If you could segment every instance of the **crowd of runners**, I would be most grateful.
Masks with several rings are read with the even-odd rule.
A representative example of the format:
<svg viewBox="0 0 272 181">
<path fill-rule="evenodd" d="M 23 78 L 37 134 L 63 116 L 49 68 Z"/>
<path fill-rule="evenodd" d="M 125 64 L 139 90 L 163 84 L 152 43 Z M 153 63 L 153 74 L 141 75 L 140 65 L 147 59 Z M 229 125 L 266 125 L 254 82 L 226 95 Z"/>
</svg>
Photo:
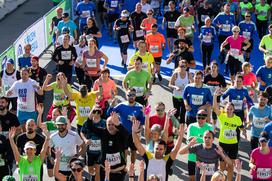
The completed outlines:
<svg viewBox="0 0 272 181">
<path fill-rule="evenodd" d="M 9 59 L 0 74 L 0 154 L 0 180 L 14 180 L 12 170 L 19 167 L 19 181 L 42 181 L 44 173 L 43 163 L 46 163 L 48 176 L 60 181 L 73 180 L 114 181 L 133 180 L 137 177 L 138 181 L 167 181 L 173 170 L 178 154 L 188 154 L 187 168 L 190 181 L 224 181 L 241 180 L 242 162 L 238 159 L 239 143 L 242 138 L 250 141 L 249 166 L 252 181 L 272 181 L 272 27 L 269 23 L 271 19 L 271 0 L 231 0 L 227 2 L 222 0 L 184 0 L 180 1 L 158 0 L 141 0 L 136 4 L 134 12 L 129 12 L 124 5 L 124 0 L 84 0 L 75 4 L 74 11 L 78 17 L 76 22 L 61 8 L 56 9 L 56 15 L 52 20 L 50 33 L 53 38 L 54 51 L 52 59 L 56 67 L 56 75 L 47 73 L 39 64 L 39 57 L 31 54 L 31 44 L 25 45 L 23 55 L 16 60 Z M 151 105 L 149 100 L 152 93 L 152 85 L 161 83 L 163 78 L 160 72 L 162 58 L 166 51 L 170 52 L 166 60 L 167 65 L 174 61 L 174 69 L 168 85 L 172 90 L 173 109 L 166 110 L 163 97 L 158 97 L 156 105 Z M 122 86 L 126 101 L 120 101 L 115 97 L 121 94 L 114 80 L 110 76 L 108 52 L 99 50 L 103 44 L 101 36 L 119 45 L 121 58 L 119 63 L 127 72 L 122 81 Z M 193 52 L 197 48 L 201 48 L 202 70 L 196 70 L 196 62 Z M 251 58 L 251 52 L 255 45 L 264 55 L 256 60 Z M 255 74 L 252 70 L 252 63 L 257 61 L 265 62 Z M 217 60 L 210 60 L 215 47 L 219 47 L 220 55 Z M 133 45 L 135 51 L 132 57 L 128 57 L 128 47 Z M 45 101 L 52 103 L 49 111 L 45 111 Z M 224 70 L 219 70 L 219 64 L 224 64 Z M 195 44 L 196 37 L 200 39 L 200 44 Z M 78 91 L 74 87 L 76 81 L 79 85 Z M 49 96 L 48 91 L 52 91 L 53 99 Z M 139 175 L 135 175 L 136 167 L 139 171 Z M 250 131 L 250 138 L 247 138 L 247 131 Z M 53 0 L 55 6 L 59 0 Z M 260 38 L 260 44 L 254 42 Z M 76 78 L 72 76 L 75 70 Z M 142 161 L 136 163 L 139 157 Z M 225 80 L 229 75 L 230 81 Z"/>
</svg>

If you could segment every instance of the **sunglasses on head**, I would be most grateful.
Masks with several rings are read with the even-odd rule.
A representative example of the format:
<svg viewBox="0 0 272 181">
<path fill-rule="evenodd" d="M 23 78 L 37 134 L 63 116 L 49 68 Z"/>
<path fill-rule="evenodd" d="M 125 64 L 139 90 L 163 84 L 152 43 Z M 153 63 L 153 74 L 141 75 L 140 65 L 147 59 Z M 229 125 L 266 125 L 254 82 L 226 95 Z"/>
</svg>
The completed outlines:
<svg viewBox="0 0 272 181">
<path fill-rule="evenodd" d="M 80 172 L 84 169 L 80 168 L 72 168 L 70 169 L 74 172 Z"/>
</svg>

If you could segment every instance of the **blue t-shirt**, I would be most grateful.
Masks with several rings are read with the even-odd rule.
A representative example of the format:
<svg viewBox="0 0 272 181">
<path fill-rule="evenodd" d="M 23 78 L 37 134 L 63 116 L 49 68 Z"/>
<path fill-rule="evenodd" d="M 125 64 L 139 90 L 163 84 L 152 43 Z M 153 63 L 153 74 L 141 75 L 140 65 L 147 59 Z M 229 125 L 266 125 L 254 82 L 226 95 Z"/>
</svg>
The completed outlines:
<svg viewBox="0 0 272 181">
<path fill-rule="evenodd" d="M 187 100 L 188 103 L 191 108 L 192 109 L 188 112 L 187 113 L 188 116 L 195 117 L 197 113 L 199 108 L 207 103 L 213 104 L 212 103 L 213 97 L 212 97 L 210 89 L 209 90 L 208 86 L 204 85 L 200 88 L 196 88 L 194 83 L 187 85 L 184 90 L 183 97 L 184 100 Z"/>
<path fill-rule="evenodd" d="M 119 14 L 121 9 L 120 10 L 120 5 L 122 2 L 122 0 L 107 0 L 105 1 L 109 8 L 114 9 L 109 11 L 108 10 L 108 14 Z"/>
<path fill-rule="evenodd" d="M 222 99 L 226 99 L 224 98 L 229 97 L 229 101 L 233 103 L 234 105 L 235 112 L 244 110 L 245 106 L 244 102 L 244 98 L 246 98 L 247 102 L 251 105 L 253 105 L 254 104 L 251 98 L 248 93 L 247 89 L 243 88 L 242 89 L 238 89 L 234 87 L 232 87 L 228 89 L 227 90 L 221 97 Z"/>
<path fill-rule="evenodd" d="M 93 154 L 100 154 L 101 152 L 101 139 L 94 133 L 90 131 L 90 127 L 89 125 L 91 124 L 88 119 L 87 121 L 85 121 L 81 129 L 81 131 L 85 136 L 87 139 L 91 140 L 91 144 L 87 146 L 87 152 Z M 94 123 L 94 127 L 99 128 L 106 128 L 106 124 L 105 120 L 101 119 L 98 123 Z"/>
<path fill-rule="evenodd" d="M 269 147 L 272 147 L 272 122 L 268 122 L 270 123 L 266 124 L 263 131 L 264 131 L 268 134 L 269 140 Z"/>
<path fill-rule="evenodd" d="M 200 37 L 202 44 L 209 46 L 210 45 L 214 44 L 214 39 L 216 35 L 216 31 L 214 27 L 213 26 L 209 27 L 206 27 L 205 25 L 201 27 L 200 32 Z"/>
<path fill-rule="evenodd" d="M 21 56 L 18 58 L 18 64 L 20 69 L 25 67 L 28 68 L 26 67 L 31 67 L 32 66 L 31 63 L 31 57 L 27 57 Z"/>
<path fill-rule="evenodd" d="M 70 32 L 70 35 L 74 37 L 74 30 L 78 29 L 77 28 L 77 25 L 73 22 L 75 21 L 69 20 L 68 22 L 64 22 L 63 20 L 59 22 L 57 26 L 58 30 L 61 32 L 63 27 L 65 27 L 69 28 Z"/>
<path fill-rule="evenodd" d="M 121 103 L 117 105 L 117 106 L 113 108 L 109 108 L 107 112 L 109 116 L 111 112 L 115 112 L 119 114 L 121 122 L 121 123 L 127 130 L 131 135 L 132 132 L 132 122 L 131 120 L 132 116 L 135 116 L 138 121 L 143 125 L 145 121 L 145 119 L 144 115 L 142 111 L 142 105 L 136 102 L 134 106 L 130 106 L 128 102 L 127 101 L 122 103 Z"/>
<path fill-rule="evenodd" d="M 86 22 L 88 17 L 93 17 L 94 14 L 93 14 L 95 10 L 95 4 L 91 1 L 87 3 L 86 3 L 82 1 L 83 2 L 79 2 L 77 5 L 76 10 L 78 16 L 79 14 L 79 23 L 81 24 L 85 24 L 85 25 L 88 23 Z M 84 18 L 80 16 L 84 13 L 88 14 L 87 15 L 87 17 L 84 17 Z"/>
<path fill-rule="evenodd" d="M 267 123 L 264 118 L 269 118 L 269 120 L 272 120 L 271 108 L 269 106 L 265 106 L 264 109 L 260 109 L 259 110 L 258 105 L 255 105 L 251 107 L 248 114 L 249 118 L 251 118 L 253 120 L 252 123 L 251 132 L 251 136 L 256 137 L 258 138 L 260 134 L 263 130 L 265 126 Z"/>
<path fill-rule="evenodd" d="M 215 17 L 213 21 L 213 25 L 216 27 L 219 24 L 223 26 L 219 29 L 219 35 L 225 36 L 229 36 L 232 35 L 232 27 L 235 26 L 235 17 L 232 13 L 229 15 L 228 15 L 223 12 L 220 13 Z"/>
<path fill-rule="evenodd" d="M 259 83 L 259 89 L 260 91 L 264 91 L 266 87 L 270 86 L 271 84 L 272 86 L 272 68 L 268 68 L 264 65 L 262 66 L 257 70 L 256 75 L 259 78 L 267 84 L 264 86 Z"/>
<path fill-rule="evenodd" d="M 240 35 L 241 35 L 248 39 L 252 39 L 253 34 L 256 32 L 256 27 L 255 23 L 251 21 L 248 23 L 244 20 L 245 21 L 241 21 L 238 26 L 240 27 Z"/>
</svg>

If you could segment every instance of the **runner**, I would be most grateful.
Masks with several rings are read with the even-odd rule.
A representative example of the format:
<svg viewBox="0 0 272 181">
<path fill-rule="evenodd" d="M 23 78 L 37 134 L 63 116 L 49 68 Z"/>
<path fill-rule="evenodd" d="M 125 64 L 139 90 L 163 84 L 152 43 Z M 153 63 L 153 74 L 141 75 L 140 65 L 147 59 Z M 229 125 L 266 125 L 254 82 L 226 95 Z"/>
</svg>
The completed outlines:
<svg viewBox="0 0 272 181">
<path fill-rule="evenodd" d="M 92 1 L 88 0 L 84 0 L 82 1 L 77 3 L 76 12 L 76 13 L 79 17 L 79 30 L 80 34 L 83 34 L 84 30 L 84 28 L 87 24 L 87 18 L 95 16 L 94 15 L 95 9 L 95 5 Z"/>
<path fill-rule="evenodd" d="M 50 35 L 52 35 L 52 43 L 55 45 L 57 38 L 56 40 L 57 28 L 58 23 L 62 20 L 63 9 L 61 7 L 57 7 L 59 8 L 56 8 L 56 13 L 57 15 L 53 17 L 50 25 Z"/>
<path fill-rule="evenodd" d="M 197 9 L 197 13 L 198 25 L 200 31 L 200 29 L 204 24 L 205 26 L 205 19 L 209 17 L 211 19 L 213 19 L 214 14 L 213 10 L 210 6 L 208 0 L 204 0 L 203 2 L 203 6 L 199 6 Z"/>
<path fill-rule="evenodd" d="M 25 67 L 26 67 L 26 68 L 31 66 L 31 58 L 33 55 L 31 53 L 31 48 L 32 48 L 31 44 L 26 44 L 24 47 L 24 51 L 25 53 L 18 58 L 17 63 L 18 61 L 19 70 L 20 70 Z"/>
<path fill-rule="evenodd" d="M 159 81 L 162 81 L 162 77 L 160 73 L 160 67 L 162 59 L 162 53 L 165 48 L 165 40 L 164 36 L 160 33 L 158 31 L 158 26 L 157 24 L 153 24 L 152 27 L 152 32 L 146 36 L 146 41 L 148 49 L 149 52 L 153 55 L 155 62 L 155 73 L 157 73 L 157 75 L 159 79 Z M 155 83 L 156 77 L 154 74 L 153 81 L 153 83 Z"/>
<path fill-rule="evenodd" d="M 152 9 L 148 9 L 146 15 L 147 13 L 147 18 L 143 19 L 140 26 L 143 31 L 144 29 L 145 35 L 147 35 L 152 33 L 152 25 L 157 23 L 157 18 L 156 20 L 153 16 L 154 12 Z"/>
<path fill-rule="evenodd" d="M 135 68 L 131 70 L 125 75 L 122 85 L 125 90 L 128 91 L 128 89 L 132 89 L 132 88 L 136 90 L 136 97 L 135 101 L 143 105 L 147 105 L 149 96 L 151 95 L 151 90 L 152 86 L 151 79 L 151 75 L 146 71 L 142 69 L 142 59 L 141 57 L 137 57 L 134 61 L 134 66 Z"/>
<path fill-rule="evenodd" d="M 244 0 L 238 4 L 239 11 L 241 14 L 242 19 L 245 19 L 247 13 L 250 14 L 252 13 L 253 14 L 254 12 L 254 8 L 251 2 L 248 2 L 248 0 Z"/>
<path fill-rule="evenodd" d="M 260 3 L 256 4 L 255 8 L 256 20 L 257 29 L 258 29 L 259 38 L 262 39 L 264 35 L 265 35 L 267 30 L 268 20 L 270 16 L 270 5 L 266 3 L 266 0 L 260 0 Z"/>
<path fill-rule="evenodd" d="M 268 57 L 266 57 L 265 61 L 265 65 L 264 65 L 260 67 L 259 68 L 256 73 L 258 82 L 259 82 L 259 89 L 260 91 L 264 91 L 265 89 L 271 85 L 272 85 L 272 57 L 270 56 Z"/>
<path fill-rule="evenodd" d="M 196 30 L 194 26 L 194 16 L 190 14 L 190 12 L 188 11 L 190 11 L 188 7 L 184 7 L 183 10 L 183 14 L 181 15 L 180 16 L 175 23 L 175 28 L 178 29 L 180 27 L 182 27 L 186 29 L 186 33 L 185 36 L 191 40 L 192 41 L 193 41 L 194 33 Z"/>
<path fill-rule="evenodd" d="M 264 53 L 264 60 L 266 60 L 268 56 L 271 56 L 272 54 L 272 23 L 270 26 L 269 24 L 268 31 L 269 29 L 269 34 L 263 36 L 261 39 L 259 46 L 259 50 Z"/>
<path fill-rule="evenodd" d="M 62 14 L 62 20 L 58 23 L 57 27 L 58 31 L 57 32 L 56 38 L 57 40 L 60 35 L 63 28 L 63 27 L 67 27 L 69 30 L 70 35 L 74 38 L 75 42 L 77 42 L 78 38 L 77 30 L 77 26 L 74 22 L 74 21 L 70 19 L 69 13 L 66 12 Z"/>
<path fill-rule="evenodd" d="M 90 18 L 87 18 L 87 24 L 84 28 L 84 33 L 83 33 L 88 41 L 89 40 L 92 38 L 96 39 L 97 47 L 99 47 L 98 44 L 98 38 L 102 38 L 102 33 L 101 33 L 99 28 L 97 26 L 95 18 L 92 17 L 88 17 Z"/>
</svg>

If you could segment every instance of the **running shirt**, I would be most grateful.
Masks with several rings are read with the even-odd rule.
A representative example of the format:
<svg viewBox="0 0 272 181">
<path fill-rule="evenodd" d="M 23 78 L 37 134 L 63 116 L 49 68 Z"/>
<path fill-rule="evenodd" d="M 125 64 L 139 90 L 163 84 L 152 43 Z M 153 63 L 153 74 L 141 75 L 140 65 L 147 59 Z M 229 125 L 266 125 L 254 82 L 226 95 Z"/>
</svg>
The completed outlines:
<svg viewBox="0 0 272 181">
<path fill-rule="evenodd" d="M 263 130 L 264 131 L 268 134 L 269 138 L 269 147 L 272 147 L 272 123 L 270 120 L 270 122 L 266 124 Z"/>
<path fill-rule="evenodd" d="M 7 92 L 10 88 L 14 82 L 20 79 L 20 72 L 15 70 L 15 68 L 12 74 L 11 72 L 11 74 L 6 72 L 6 70 L 1 71 L 0 75 L 2 88 L 2 95 L 6 95 Z M 9 98 L 13 98 L 17 96 L 14 95 L 10 95 L 12 96 L 6 96 Z"/>
<path fill-rule="evenodd" d="M 53 105 L 56 106 L 65 106 L 69 104 L 70 102 L 63 89 L 58 86 L 57 82 L 54 82 L 49 85 L 51 88 L 52 86 L 53 92 Z M 70 93 L 71 91 L 72 93 L 72 89 L 70 85 L 67 85 L 67 87 Z"/>
<path fill-rule="evenodd" d="M 83 124 L 87 119 L 92 109 L 95 104 L 96 98 L 96 93 L 94 92 L 90 92 L 83 98 L 79 92 L 75 92 L 73 93 L 72 94 L 72 98 L 74 101 L 76 105 L 76 111 L 77 117 L 76 121 L 77 125 L 78 125 L 82 126 Z"/>
<path fill-rule="evenodd" d="M 39 181 L 41 180 L 40 175 L 42 174 L 40 174 L 42 163 L 42 159 L 41 161 L 40 156 L 34 156 L 34 157 L 31 163 L 27 160 L 27 156 L 20 156 L 20 160 L 18 164 L 20 171 L 19 173 L 20 177 L 20 181 Z"/>
<path fill-rule="evenodd" d="M 19 81 L 14 82 L 10 89 L 11 90 L 13 91 L 13 95 L 17 95 L 15 96 L 18 97 L 17 102 L 17 109 L 18 111 L 27 112 L 32 112 L 36 111 L 35 106 L 36 105 L 35 100 L 35 93 L 37 90 L 33 87 L 35 86 L 39 86 L 39 85 L 36 81 L 29 78 L 26 83 L 21 80 L 17 80 Z"/>
<path fill-rule="evenodd" d="M 110 14 L 119 14 L 121 9 L 120 10 L 120 6 L 122 2 L 122 0 L 105 0 L 105 2 L 108 6 L 110 9 L 107 13 Z"/>
<path fill-rule="evenodd" d="M 242 43 L 246 41 L 246 39 L 242 36 L 240 35 L 239 34 L 237 39 L 233 39 L 235 38 L 232 36 L 227 37 L 226 41 L 229 43 L 230 47 L 229 54 L 234 57 L 236 58 L 237 57 L 241 55 L 242 53 Z"/>
<path fill-rule="evenodd" d="M 103 99 L 107 100 L 111 99 L 114 95 L 113 93 L 116 89 L 116 85 L 114 81 L 115 80 L 113 80 L 109 78 L 110 79 L 106 82 L 102 82 L 103 93 L 102 91 L 102 93 Z M 93 89 L 94 91 L 98 91 L 99 89 L 99 79 L 98 79 L 94 82 Z"/>
<path fill-rule="evenodd" d="M 181 15 L 177 20 L 175 23 L 175 27 L 182 27 L 186 28 L 186 37 L 193 37 L 194 31 L 193 27 L 194 23 L 194 16 L 190 15 L 187 18 L 185 15 Z"/>
<path fill-rule="evenodd" d="M 151 74 L 144 70 L 142 70 L 139 72 L 133 69 L 126 74 L 126 75 L 123 81 L 125 82 L 123 83 L 127 83 L 129 88 L 134 88 L 136 91 L 136 96 L 138 97 L 142 96 L 146 93 L 147 89 L 146 85 L 147 85 L 148 81 L 149 83 L 151 79 Z"/>
<path fill-rule="evenodd" d="M 87 24 L 87 18 L 92 17 L 93 17 L 94 14 L 93 13 L 95 10 L 95 4 L 91 1 L 87 2 L 87 3 L 83 1 L 77 4 L 76 11 L 79 16 L 79 23 L 82 24 Z"/>
<path fill-rule="evenodd" d="M 183 97 L 183 98 L 185 101 L 186 99 L 191 108 L 191 110 L 187 112 L 187 116 L 196 117 L 197 112 L 200 106 L 205 105 L 207 103 L 208 103 L 212 104 L 212 100 L 213 100 L 210 89 L 205 85 L 204 85 L 200 88 L 195 87 L 195 84 L 194 83 L 187 85 L 184 90 Z"/>
<path fill-rule="evenodd" d="M 147 176 L 148 177 L 153 174 L 157 176 L 158 176 L 160 181 L 166 181 L 168 177 L 168 173 L 167 172 L 170 168 L 173 163 L 173 161 L 170 156 L 169 154 L 165 156 L 161 159 L 156 159 L 154 154 L 150 152 L 146 151 L 144 155 L 142 155 L 146 164 Z"/>
<path fill-rule="evenodd" d="M 264 6 L 259 3 L 259 4 L 256 5 L 255 8 L 258 13 L 257 15 L 257 19 L 261 21 L 265 21 L 268 20 L 268 14 L 270 9 L 270 5 L 269 4 L 265 4 Z"/>
<path fill-rule="evenodd" d="M 79 65 L 82 65 L 83 61 L 82 56 L 84 51 L 87 51 L 87 46 L 82 47 L 81 48 L 79 44 L 74 46 L 76 50 L 77 56 L 78 54 L 76 61 Z"/>
<path fill-rule="evenodd" d="M 257 78 L 255 74 L 252 72 L 248 73 L 247 75 L 243 74 L 243 85 L 246 86 L 252 86 L 256 81 L 257 83 Z"/>
<path fill-rule="evenodd" d="M 69 34 L 74 37 L 75 37 L 74 32 L 76 29 L 77 31 L 77 26 L 74 22 L 73 20 L 69 20 L 68 22 L 64 22 L 63 20 L 59 22 L 57 26 L 58 31 L 61 32 L 64 27 L 70 28 L 69 29 Z"/>
<path fill-rule="evenodd" d="M 23 55 L 18 58 L 18 63 L 19 69 L 21 69 L 25 67 L 27 67 L 25 68 L 31 67 L 31 59 L 32 55 L 28 56 Z"/>
<path fill-rule="evenodd" d="M 150 116 L 149 120 L 149 124 L 150 128 L 155 124 L 158 124 L 162 127 L 160 128 L 164 128 L 165 123 L 166 119 L 166 114 L 164 114 L 164 116 L 160 118 L 157 114 L 153 114 L 155 115 Z M 169 125 L 168 132 L 168 136 L 172 136 L 173 134 L 173 123 L 171 119 L 169 119 Z"/>
<path fill-rule="evenodd" d="M 272 37 L 271 39 L 270 34 L 263 36 L 262 40 L 261 38 L 260 46 L 265 47 L 265 49 L 269 51 L 267 54 L 264 54 L 264 58 L 265 60 L 267 56 L 271 56 L 272 54 Z"/>
<path fill-rule="evenodd" d="M 148 18 L 146 18 L 144 19 L 143 20 L 141 24 L 141 26 L 146 27 L 144 28 L 146 35 L 147 35 L 151 33 L 152 28 L 152 24 L 156 24 L 157 22 L 158 21 L 154 18 L 150 19 L 152 20 L 150 22 Z"/>
<path fill-rule="evenodd" d="M 50 135 L 56 132 L 57 130 L 58 132 L 58 130 L 54 121 L 50 120 L 52 121 L 48 121 L 44 122 L 46 125 L 48 132 L 49 130 Z"/>
<path fill-rule="evenodd" d="M 146 18 L 147 18 L 147 15 L 143 12 L 138 13 L 135 11 L 131 13 L 130 18 L 130 19 L 132 23 L 133 29 L 134 27 L 133 34 L 133 38 L 134 42 L 136 40 L 142 39 L 143 41 L 144 37 L 144 30 L 142 30 L 140 26 L 141 26 L 142 21 Z"/>
<path fill-rule="evenodd" d="M 174 34 L 176 38 L 177 36 L 177 30 L 175 28 L 175 23 L 178 18 L 179 18 L 180 14 L 181 13 L 177 10 L 172 11 L 168 10 L 170 11 L 166 11 L 164 15 L 164 17 L 166 21 L 167 25 L 166 26 L 167 37 L 171 36 L 169 35 L 174 36 Z"/>
<path fill-rule="evenodd" d="M 231 31 L 233 26 L 235 25 L 235 17 L 232 13 L 230 14 L 229 15 L 223 12 L 220 13 L 214 18 L 213 23 L 214 26 L 221 25 L 222 25 L 220 29 L 219 27 L 219 35 L 226 36 L 228 36 L 232 35 L 232 31 Z"/>
<path fill-rule="evenodd" d="M 204 142 L 203 137 L 204 133 L 209 130 L 212 131 L 213 131 L 213 126 L 211 124 L 207 123 L 205 123 L 201 128 L 197 122 L 195 123 L 191 123 L 188 128 L 187 140 L 189 140 L 194 137 L 196 137 L 196 142 L 198 143 L 202 143 Z M 190 153 L 188 156 L 188 160 L 192 162 L 196 162 L 196 155 L 194 153 Z"/>
<path fill-rule="evenodd" d="M 242 125 L 242 121 L 241 121 L 240 117 L 239 117 L 234 114 L 234 116 L 230 118 L 229 118 L 226 113 L 221 112 L 218 117 L 220 124 L 219 142 L 221 143 L 228 144 L 234 144 L 238 143 L 237 137 L 237 133 L 236 129 Z"/>
<path fill-rule="evenodd" d="M 197 10 L 198 23 L 199 21 L 200 25 L 204 25 L 205 23 L 205 19 L 208 17 L 212 18 L 214 12 L 213 12 L 212 8 L 210 8 L 208 7 L 207 9 L 203 7 L 199 7 Z"/>
<path fill-rule="evenodd" d="M 117 27 L 121 27 L 119 28 L 121 29 L 117 30 L 117 34 L 119 43 L 123 44 L 131 42 L 130 41 L 130 35 L 129 28 L 131 25 L 131 21 L 127 19 L 125 20 L 117 19 L 115 23 L 116 28 Z"/>
<path fill-rule="evenodd" d="M 92 55 L 91 56 L 89 50 L 87 50 L 83 52 L 83 60 L 85 57 L 86 62 L 86 66 L 85 70 L 86 70 L 89 76 L 99 76 L 100 74 L 100 64 L 101 58 L 105 55 L 99 50 L 95 50 L 95 53 Z"/>
<path fill-rule="evenodd" d="M 59 134 L 59 132 L 56 132 L 50 136 L 49 146 L 52 148 L 54 147 L 58 147 L 62 149 L 63 152 L 62 153 L 61 157 L 59 170 L 64 171 L 70 171 L 70 169 L 68 166 L 69 161 L 77 152 L 77 147 L 84 143 L 83 142 L 79 135 L 75 132 L 70 130 L 68 130 L 67 134 L 63 137 L 62 138 Z M 40 170 L 40 167 L 39 168 Z"/>
<path fill-rule="evenodd" d="M 201 27 L 200 32 L 200 36 L 199 36 L 201 40 L 202 44 L 209 46 L 209 45 L 213 45 L 214 43 L 214 39 L 216 35 L 216 31 L 214 27 L 212 26 L 208 27 L 204 25 L 204 26 Z"/>
<path fill-rule="evenodd" d="M 253 179 L 263 180 L 268 181 L 272 181 L 272 148 L 270 148 L 270 152 L 267 154 L 262 154 L 260 150 L 260 148 L 257 148 L 253 150 L 251 154 L 251 159 L 252 157 L 256 166 L 256 169 L 251 171 L 253 172 L 252 173 Z"/>
<path fill-rule="evenodd" d="M 259 83 L 259 89 L 260 91 L 264 91 L 266 88 L 267 87 L 270 85 L 272 85 L 272 68 L 268 68 L 264 65 L 260 67 L 259 68 L 256 73 L 257 77 L 259 78 L 267 84 L 264 86 Z"/>
<path fill-rule="evenodd" d="M 270 120 L 272 120 L 272 115 L 271 108 L 269 106 L 265 106 L 263 109 L 259 109 L 258 106 L 259 105 L 255 105 L 251 107 L 248 114 L 249 118 L 251 118 L 253 120 L 251 128 L 251 136 L 258 138 L 259 138 L 260 134 L 263 130 L 265 126 L 269 121 Z M 268 118 L 269 119 L 268 121 L 264 120 Z"/>
<path fill-rule="evenodd" d="M 207 85 L 211 91 L 212 95 L 213 95 L 216 89 L 220 87 L 221 88 L 225 88 L 227 85 L 225 79 L 223 75 L 219 74 L 215 77 L 214 77 L 210 74 L 208 74 L 204 76 L 204 81 L 203 83 Z"/>
<path fill-rule="evenodd" d="M 157 32 L 154 36 L 153 34 L 148 34 L 146 37 L 146 41 L 148 49 L 148 51 L 152 54 L 154 58 L 157 58 L 162 57 L 163 45 L 164 44 L 166 43 L 164 36 L 160 33 Z"/>
<path fill-rule="evenodd" d="M 177 72 L 175 73 L 176 79 L 174 83 L 174 85 L 180 88 L 180 91 L 178 91 L 175 89 L 173 89 L 173 97 L 178 98 L 178 99 L 182 98 L 184 92 L 185 86 L 189 84 L 190 82 L 189 77 L 189 73 L 186 72 L 185 76 L 186 77 L 182 78 L 179 72 Z"/>
<path fill-rule="evenodd" d="M 54 52 L 52 58 L 55 62 L 64 61 L 64 65 L 61 66 L 68 65 L 72 60 L 76 60 L 77 59 L 77 55 L 76 51 L 74 47 L 70 45 L 69 46 L 68 48 L 64 48 L 63 45 L 61 45 L 57 47 Z"/>
<path fill-rule="evenodd" d="M 253 35 L 257 29 L 256 30 L 256 26 L 254 22 L 253 21 L 247 22 L 244 20 L 245 21 L 241 21 L 238 26 L 240 27 L 240 35 L 241 35 L 248 40 L 252 39 Z"/>
<path fill-rule="evenodd" d="M 154 58 L 152 54 L 148 52 L 146 52 L 144 56 L 141 56 L 139 51 L 138 51 L 130 58 L 129 65 L 130 66 L 134 65 L 134 61 L 136 57 L 141 57 L 142 59 L 142 69 L 146 70 L 147 71 L 151 74 L 151 66 L 154 62 Z"/>
<path fill-rule="evenodd" d="M 243 2 L 240 2 L 239 4 L 241 11 L 240 11 L 242 16 L 245 16 L 245 13 L 251 9 L 253 8 L 253 6 L 251 2 L 245 2 L 247 3 Z"/>
</svg>

